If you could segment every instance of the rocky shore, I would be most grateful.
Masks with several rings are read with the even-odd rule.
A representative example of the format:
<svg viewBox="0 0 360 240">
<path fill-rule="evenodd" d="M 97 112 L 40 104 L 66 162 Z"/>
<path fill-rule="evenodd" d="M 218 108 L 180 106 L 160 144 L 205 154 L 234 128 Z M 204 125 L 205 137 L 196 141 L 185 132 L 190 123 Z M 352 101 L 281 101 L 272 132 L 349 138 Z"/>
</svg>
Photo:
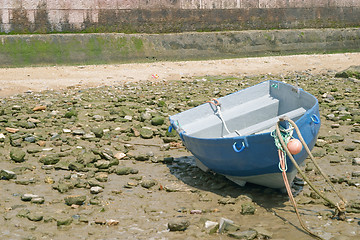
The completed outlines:
<svg viewBox="0 0 360 240">
<path fill-rule="evenodd" d="M 240 188 L 222 176 L 203 172 L 195 166 L 194 158 L 183 146 L 175 132 L 168 133 L 168 116 L 201 104 L 215 97 L 220 97 L 263 81 L 274 79 L 296 85 L 296 79 L 300 87 L 316 96 L 319 100 L 322 125 L 316 146 L 313 153 L 320 165 L 348 201 L 346 220 L 342 221 L 332 217 L 334 210 L 315 194 L 304 181 L 298 178 L 293 188 L 303 220 L 310 229 L 325 239 L 356 239 L 360 234 L 360 96 L 360 82 L 354 74 L 339 75 L 332 71 L 321 74 L 312 74 L 310 70 L 282 75 L 256 75 L 225 77 L 218 76 L 184 77 L 176 81 L 131 82 L 87 89 L 75 87 L 56 91 L 28 92 L 1 99 L 0 114 L 0 174 L 1 178 L 0 213 L 0 235 L 5 239 L 232 239 L 312 239 L 301 229 L 287 195 L 274 190 L 250 184 Z M 338 202 L 336 196 L 324 182 L 310 162 L 304 168 L 308 176 L 322 192 Z"/>
</svg>

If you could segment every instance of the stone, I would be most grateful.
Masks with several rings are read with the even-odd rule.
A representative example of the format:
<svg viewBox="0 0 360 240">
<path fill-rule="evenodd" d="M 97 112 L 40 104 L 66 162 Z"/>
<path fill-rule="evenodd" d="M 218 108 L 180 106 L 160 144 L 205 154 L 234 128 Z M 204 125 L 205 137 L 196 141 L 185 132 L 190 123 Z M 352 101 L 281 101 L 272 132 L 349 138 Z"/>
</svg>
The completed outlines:
<svg viewBox="0 0 360 240">
<path fill-rule="evenodd" d="M 141 182 L 141 186 L 148 189 L 156 185 L 158 183 L 154 180 L 144 180 Z"/>
<path fill-rule="evenodd" d="M 133 169 L 130 167 L 122 167 L 115 169 L 115 173 L 118 175 L 126 175 L 131 174 Z"/>
<path fill-rule="evenodd" d="M 190 225 L 190 221 L 186 219 L 176 218 L 168 222 L 168 229 L 171 231 L 185 231 Z"/>
<path fill-rule="evenodd" d="M 249 230 L 245 231 L 237 231 L 228 233 L 228 236 L 236 239 L 251 240 L 256 238 L 257 236 L 257 232 L 254 230 Z"/>
<path fill-rule="evenodd" d="M 353 65 L 346 69 L 346 70 L 338 72 L 335 75 L 335 77 L 344 78 L 349 78 L 353 77 L 359 79 L 360 79 L 360 66 L 357 66 Z"/>
<path fill-rule="evenodd" d="M 31 203 L 38 204 L 43 204 L 45 201 L 44 197 L 36 197 L 31 199 Z"/>
<path fill-rule="evenodd" d="M 95 194 L 101 193 L 103 190 L 103 188 L 99 186 L 95 186 L 90 188 L 90 193 Z"/>
<path fill-rule="evenodd" d="M 69 206 L 74 205 L 83 205 L 86 200 L 86 196 L 84 195 L 72 195 L 74 196 L 69 196 L 64 198 L 65 203 Z"/>
<path fill-rule="evenodd" d="M 86 167 L 84 165 L 78 162 L 71 162 L 68 166 L 69 170 L 80 171 L 84 171 L 82 170 Z"/>
<path fill-rule="evenodd" d="M 46 155 L 42 157 L 41 157 L 39 161 L 45 165 L 53 165 L 59 162 L 60 161 L 60 157 L 56 154 L 48 154 L 50 155 Z"/>
<path fill-rule="evenodd" d="M 97 127 L 99 128 L 94 128 L 91 130 L 95 135 L 97 138 L 102 138 L 104 134 L 103 129 L 104 128 Z"/>
<path fill-rule="evenodd" d="M 119 152 L 115 154 L 114 157 L 119 160 L 120 160 L 126 157 L 126 154 L 122 152 Z"/>
<path fill-rule="evenodd" d="M 21 200 L 24 201 L 30 201 L 34 198 L 39 198 L 40 196 L 33 194 L 24 194 L 21 196 Z"/>
<path fill-rule="evenodd" d="M 360 164 L 360 158 L 354 158 L 352 161 L 352 165 L 354 165 L 359 166 Z"/>
<path fill-rule="evenodd" d="M 219 225 L 219 229 L 218 232 L 220 233 L 232 231 L 236 231 L 240 229 L 240 227 L 235 224 L 234 223 L 232 220 L 224 218 L 221 218 L 220 221 Z"/>
<path fill-rule="evenodd" d="M 141 128 L 140 131 L 140 136 L 145 139 L 151 139 L 153 136 L 153 131 L 151 129 L 147 128 Z"/>
<path fill-rule="evenodd" d="M 36 106 L 31 110 L 36 111 L 41 111 L 46 110 L 46 106 L 42 105 L 38 106 Z"/>
<path fill-rule="evenodd" d="M 16 176 L 15 172 L 9 170 L 1 169 L 0 172 L 0 179 L 6 180 L 15 179 L 17 178 L 17 174 Z"/>
<path fill-rule="evenodd" d="M 71 224 L 73 220 L 73 218 L 69 217 L 61 217 L 63 218 L 58 218 L 57 221 L 57 226 L 61 226 L 63 225 L 67 226 Z"/>
<path fill-rule="evenodd" d="M 355 145 L 346 145 L 348 146 L 344 146 L 344 150 L 349 151 L 353 151 L 357 148 L 356 147 Z"/>
<path fill-rule="evenodd" d="M 97 160 L 99 161 L 95 162 L 95 167 L 99 169 L 106 169 L 110 167 L 110 161 L 106 160 Z"/>
<path fill-rule="evenodd" d="M 244 215 L 251 215 L 255 214 L 256 209 L 253 203 L 245 203 L 241 205 L 241 214 Z"/>
<path fill-rule="evenodd" d="M 157 126 L 161 126 L 164 122 L 165 121 L 164 117 L 158 116 L 156 116 L 152 118 L 151 123 L 152 125 Z"/>
<path fill-rule="evenodd" d="M 41 221 L 43 219 L 43 215 L 42 215 L 38 213 L 30 212 L 27 216 L 27 218 L 31 221 Z"/>
<path fill-rule="evenodd" d="M 26 153 L 20 149 L 17 149 L 15 148 L 10 151 L 10 158 L 14 161 L 18 163 L 26 161 L 25 160 Z"/>
<path fill-rule="evenodd" d="M 108 180 L 108 174 L 104 172 L 99 172 L 95 174 L 95 179 L 99 181 L 100 182 L 107 182 Z"/>
<path fill-rule="evenodd" d="M 360 171 L 355 171 L 353 172 L 352 173 L 352 177 L 360 177 Z"/>
<path fill-rule="evenodd" d="M 145 161 L 150 159 L 149 155 L 144 154 L 140 154 L 140 155 L 135 156 L 135 160 L 140 161 Z"/>
</svg>

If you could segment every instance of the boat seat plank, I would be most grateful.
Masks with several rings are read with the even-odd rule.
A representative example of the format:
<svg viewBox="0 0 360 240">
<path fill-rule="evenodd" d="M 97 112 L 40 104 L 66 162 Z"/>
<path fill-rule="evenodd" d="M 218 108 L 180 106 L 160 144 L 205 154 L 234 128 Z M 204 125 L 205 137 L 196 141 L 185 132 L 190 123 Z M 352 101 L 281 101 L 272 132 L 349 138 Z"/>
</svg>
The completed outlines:
<svg viewBox="0 0 360 240">
<path fill-rule="evenodd" d="M 229 109 L 223 108 L 222 111 L 223 118 L 227 123 L 229 128 L 231 129 L 233 124 L 236 124 L 237 120 L 251 115 L 257 112 L 260 113 L 277 111 L 279 103 L 279 100 L 271 97 L 268 94 L 259 98 L 228 108 Z M 194 116 L 195 121 L 187 123 L 184 127 L 187 131 L 188 134 L 192 134 L 193 136 L 202 137 L 203 132 L 205 136 L 209 136 L 211 131 L 216 131 L 219 133 L 214 133 L 210 135 L 219 136 L 223 127 L 222 123 L 218 116 L 212 113 L 204 116 Z M 210 108 L 207 105 L 206 108 Z"/>
<path fill-rule="evenodd" d="M 273 131 L 271 130 L 275 129 L 275 125 L 277 122 L 280 116 L 286 116 L 290 118 L 291 119 L 295 119 L 301 117 L 307 111 L 302 107 L 286 113 L 267 120 L 253 125 L 236 131 L 224 136 L 225 138 L 229 137 L 244 136 L 253 134 L 257 134 L 259 133 Z"/>
</svg>

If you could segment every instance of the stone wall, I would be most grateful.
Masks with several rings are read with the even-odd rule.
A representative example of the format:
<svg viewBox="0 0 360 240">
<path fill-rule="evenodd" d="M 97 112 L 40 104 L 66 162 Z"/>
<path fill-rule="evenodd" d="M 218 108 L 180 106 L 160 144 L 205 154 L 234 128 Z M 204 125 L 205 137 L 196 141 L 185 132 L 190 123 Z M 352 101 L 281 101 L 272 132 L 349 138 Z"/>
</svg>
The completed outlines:
<svg viewBox="0 0 360 240">
<path fill-rule="evenodd" d="M 236 30 L 308 28 L 341 27 L 358 27 L 360 23 L 360 0 L 355 0 L 0 0 L 0 31 L 6 33 L 40 33 L 63 32 L 98 32 L 153 33 L 199 31 L 213 31 Z"/>
<path fill-rule="evenodd" d="M 267 30 L 237 31 L 218 32 L 163 34 L 128 34 L 118 33 L 72 34 L 46 34 L 24 35 L 0 35 L 0 67 L 32 66 L 37 65 L 88 64 L 117 63 L 137 62 L 210 59 L 225 58 L 234 58 L 252 56 L 281 55 L 288 54 L 317 53 L 349 52 L 360 50 L 360 28 L 332 29 L 327 29 Z"/>
</svg>

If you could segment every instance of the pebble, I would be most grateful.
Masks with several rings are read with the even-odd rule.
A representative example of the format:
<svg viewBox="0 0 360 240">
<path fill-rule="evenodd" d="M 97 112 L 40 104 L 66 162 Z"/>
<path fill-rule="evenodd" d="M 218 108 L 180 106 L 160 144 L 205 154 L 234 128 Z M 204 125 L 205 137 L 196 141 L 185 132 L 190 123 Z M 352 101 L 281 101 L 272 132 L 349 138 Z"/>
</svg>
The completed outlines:
<svg viewBox="0 0 360 240">
<path fill-rule="evenodd" d="M 254 215 L 256 210 L 256 209 L 253 203 L 245 203 L 241 205 L 241 214 L 244 215 Z"/>
<path fill-rule="evenodd" d="M 103 188 L 99 186 L 95 186 L 90 188 L 90 192 L 93 194 L 97 194 L 103 192 Z"/>
<path fill-rule="evenodd" d="M 359 166 L 360 164 L 360 158 L 354 158 L 352 161 L 352 165 L 354 165 Z"/>
<path fill-rule="evenodd" d="M 156 185 L 157 183 L 157 181 L 153 180 L 144 180 L 141 182 L 141 186 L 147 189 L 148 189 Z"/>
<path fill-rule="evenodd" d="M 190 221 L 186 219 L 178 218 L 176 218 L 168 222 L 168 229 L 171 231 L 185 231 L 190 225 Z"/>
<path fill-rule="evenodd" d="M 14 161 L 18 163 L 26 161 L 25 160 L 26 153 L 20 149 L 15 148 L 10 151 L 10 158 Z"/>
<path fill-rule="evenodd" d="M 68 196 L 64 198 L 65 203 L 69 206 L 74 205 L 83 205 L 86 200 L 86 196 L 84 195 L 76 195 L 72 196 Z"/>
<path fill-rule="evenodd" d="M 236 239 L 242 239 L 251 240 L 256 238 L 258 234 L 255 230 L 249 230 L 245 231 L 239 231 L 228 233 L 228 236 Z"/>
<path fill-rule="evenodd" d="M 16 176 L 15 172 L 9 170 L 1 169 L 0 172 L 0 179 L 7 180 L 15 179 L 17 178 L 17 174 Z"/>
</svg>

